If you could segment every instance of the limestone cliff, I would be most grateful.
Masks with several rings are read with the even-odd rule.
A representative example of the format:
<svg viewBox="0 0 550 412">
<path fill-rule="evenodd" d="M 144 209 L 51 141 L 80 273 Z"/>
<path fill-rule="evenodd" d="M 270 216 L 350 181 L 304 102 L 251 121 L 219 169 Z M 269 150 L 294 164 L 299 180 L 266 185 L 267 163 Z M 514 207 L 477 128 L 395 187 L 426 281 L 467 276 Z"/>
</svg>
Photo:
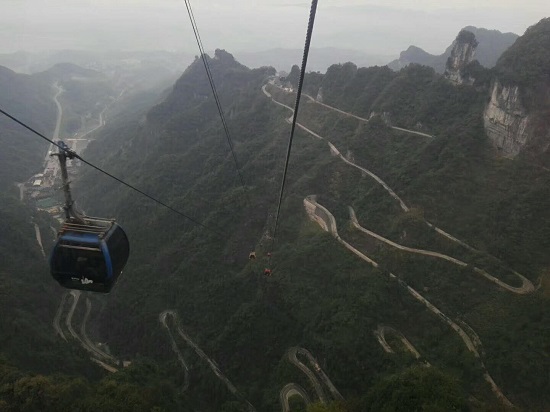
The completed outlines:
<svg viewBox="0 0 550 412">
<path fill-rule="evenodd" d="M 550 19 L 546 18 L 530 28 L 500 58 L 495 69 L 495 77 L 491 86 L 491 98 L 485 108 L 483 117 L 485 129 L 488 137 L 503 156 L 513 158 L 522 153 L 527 153 L 531 156 L 549 159 L 550 135 Z"/>
<path fill-rule="evenodd" d="M 528 128 L 530 118 L 522 104 L 520 99 L 519 86 L 502 85 L 497 79 L 493 84 L 490 101 L 487 105 L 483 115 L 485 129 L 488 136 L 499 151 L 504 156 L 513 158 L 518 155 L 529 139 Z"/>
<path fill-rule="evenodd" d="M 475 53 L 478 43 L 474 34 L 463 29 L 458 35 L 454 42 L 452 50 L 446 64 L 446 69 L 444 74 L 447 79 L 456 84 L 473 84 L 474 79 L 463 75 L 462 71 L 466 66 L 474 60 Z"/>
</svg>

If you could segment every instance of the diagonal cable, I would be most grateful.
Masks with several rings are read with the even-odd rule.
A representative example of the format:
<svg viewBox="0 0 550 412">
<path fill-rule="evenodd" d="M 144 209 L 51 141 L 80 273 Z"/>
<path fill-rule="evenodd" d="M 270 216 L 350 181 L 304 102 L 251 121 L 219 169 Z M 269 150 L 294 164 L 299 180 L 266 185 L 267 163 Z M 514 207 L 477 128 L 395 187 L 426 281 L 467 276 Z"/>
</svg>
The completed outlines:
<svg viewBox="0 0 550 412">
<path fill-rule="evenodd" d="M 297 93 L 294 110 L 292 124 L 288 146 L 284 170 L 281 185 L 273 233 L 272 240 L 272 248 L 275 241 L 278 225 L 280 215 L 280 211 L 284 192 L 292 145 L 297 119 L 298 111 L 302 90 L 305 73 L 311 40 L 317 6 L 317 0 L 312 0 L 308 25 L 304 49 L 301 69 Z"/>
<path fill-rule="evenodd" d="M 220 117 L 226 137 L 239 177 L 241 185 L 245 189 L 244 179 L 242 175 L 238 160 L 237 159 L 227 123 L 215 85 L 208 61 L 206 56 L 196 21 L 191 7 L 190 0 L 185 0 L 185 3 L 195 37 L 199 50 L 212 91 Z"/>
<path fill-rule="evenodd" d="M 187 219 L 195 224 L 215 233 L 220 234 L 222 233 L 218 230 L 207 226 L 184 213 L 170 206 L 165 203 L 117 177 L 84 159 L 76 153 L 71 152 L 74 156 L 82 162 L 133 190 L 137 192 L 158 204 L 183 217 Z M 66 150 L 58 144 L 10 114 L 0 108 L 0 113 L 4 115 L 25 128 L 48 142 L 62 150 Z"/>
</svg>

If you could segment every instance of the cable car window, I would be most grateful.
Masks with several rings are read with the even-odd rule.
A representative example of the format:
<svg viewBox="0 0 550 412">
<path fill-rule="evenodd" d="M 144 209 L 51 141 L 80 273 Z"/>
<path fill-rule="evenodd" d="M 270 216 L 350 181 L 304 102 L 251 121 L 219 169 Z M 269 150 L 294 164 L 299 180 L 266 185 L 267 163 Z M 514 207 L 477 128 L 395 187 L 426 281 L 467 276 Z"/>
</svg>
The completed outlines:
<svg viewBox="0 0 550 412">
<path fill-rule="evenodd" d="M 66 273 L 79 278 L 86 278 L 95 282 L 104 282 L 106 275 L 106 266 L 104 257 L 101 251 L 96 251 L 77 249 L 60 246 L 57 251 L 53 263 L 55 272 Z"/>
</svg>

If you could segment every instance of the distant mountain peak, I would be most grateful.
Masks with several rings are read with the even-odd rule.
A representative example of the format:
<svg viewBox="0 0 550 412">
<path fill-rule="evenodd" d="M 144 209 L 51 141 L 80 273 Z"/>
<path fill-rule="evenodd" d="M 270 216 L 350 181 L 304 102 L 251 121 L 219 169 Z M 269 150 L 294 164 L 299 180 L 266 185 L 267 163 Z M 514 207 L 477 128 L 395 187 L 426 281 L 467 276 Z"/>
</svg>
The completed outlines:
<svg viewBox="0 0 550 412">
<path fill-rule="evenodd" d="M 469 26 L 465 26 L 459 33 L 457 38 L 460 37 L 462 42 L 467 42 L 472 40 L 472 36 L 478 43 L 476 50 L 476 58 L 482 66 L 489 68 L 493 67 L 502 53 L 512 45 L 519 36 L 513 33 L 503 33 L 497 30 L 491 30 Z M 457 40 L 455 40 L 441 55 L 433 55 L 416 46 L 411 45 L 404 51 L 400 53 L 400 58 L 388 63 L 388 67 L 395 71 L 399 70 L 412 63 L 420 64 L 432 67 L 439 73 L 444 73 L 447 61 L 450 56 Z"/>
<path fill-rule="evenodd" d="M 236 62 L 234 56 L 230 53 L 223 49 L 216 49 L 214 55 L 214 59 L 216 59 L 228 62 Z"/>
<path fill-rule="evenodd" d="M 479 44 L 475 36 L 472 32 L 465 30 L 461 30 L 453 43 L 453 47 L 450 55 L 446 62 L 445 77 L 453 83 L 457 84 L 461 84 L 465 83 L 469 84 L 473 84 L 473 79 L 464 77 L 462 72 L 465 67 L 474 60 L 476 49 Z"/>
</svg>

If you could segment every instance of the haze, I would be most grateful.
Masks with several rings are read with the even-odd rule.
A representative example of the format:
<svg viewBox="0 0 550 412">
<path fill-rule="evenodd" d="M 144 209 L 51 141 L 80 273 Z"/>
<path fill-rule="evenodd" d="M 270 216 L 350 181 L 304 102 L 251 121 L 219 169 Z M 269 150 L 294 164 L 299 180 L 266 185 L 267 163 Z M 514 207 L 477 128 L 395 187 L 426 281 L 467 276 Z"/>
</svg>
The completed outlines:
<svg viewBox="0 0 550 412">
<path fill-rule="evenodd" d="M 0 54 L 22 50 L 34 52 L 65 49 L 102 50 L 164 50 L 197 52 L 183 0 L 3 0 L 0 18 Z M 545 1 L 497 0 L 476 1 L 472 0 L 456 1 L 411 0 L 396 2 L 377 0 L 320 0 L 312 47 L 333 47 L 353 49 L 372 54 L 395 56 L 413 43 L 431 53 L 441 53 L 451 42 L 462 27 L 470 25 L 520 34 L 547 14 L 548 6 Z M 301 0 L 252 0 L 196 1 L 192 4 L 206 50 L 224 48 L 231 52 L 268 50 L 274 48 L 302 48 L 310 2 Z"/>
</svg>

